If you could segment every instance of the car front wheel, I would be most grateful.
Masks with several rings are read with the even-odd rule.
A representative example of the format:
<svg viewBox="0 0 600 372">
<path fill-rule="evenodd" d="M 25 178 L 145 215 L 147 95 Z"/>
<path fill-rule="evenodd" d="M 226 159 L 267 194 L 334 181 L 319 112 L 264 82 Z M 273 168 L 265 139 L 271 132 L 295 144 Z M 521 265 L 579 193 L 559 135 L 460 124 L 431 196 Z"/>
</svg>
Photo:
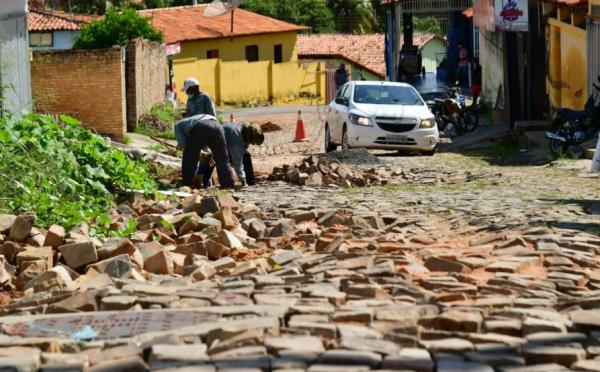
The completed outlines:
<svg viewBox="0 0 600 372">
<path fill-rule="evenodd" d="M 334 144 L 331 140 L 331 135 L 330 130 L 328 124 L 326 124 L 325 129 L 325 151 L 328 152 L 332 152 L 336 150 L 337 149 L 337 145 Z"/>
<path fill-rule="evenodd" d="M 342 136 L 342 150 L 344 151 L 348 151 L 350 148 L 347 130 L 346 126 L 344 126 Z"/>
</svg>

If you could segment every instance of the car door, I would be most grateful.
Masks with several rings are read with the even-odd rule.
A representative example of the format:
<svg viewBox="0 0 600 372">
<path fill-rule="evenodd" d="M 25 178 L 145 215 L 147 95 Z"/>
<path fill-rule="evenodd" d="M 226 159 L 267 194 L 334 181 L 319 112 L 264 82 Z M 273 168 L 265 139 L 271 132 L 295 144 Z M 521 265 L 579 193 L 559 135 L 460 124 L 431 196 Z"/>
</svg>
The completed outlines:
<svg viewBox="0 0 600 372">
<path fill-rule="evenodd" d="M 339 121 L 340 117 L 340 112 L 343 108 L 343 95 L 348 85 L 343 85 L 340 89 L 335 97 L 334 101 L 330 103 L 327 116 L 327 121 L 329 125 L 331 138 L 332 142 L 339 144 L 341 143 L 341 130 L 339 129 L 340 125 Z"/>
<path fill-rule="evenodd" d="M 348 114 L 348 107 L 350 104 L 350 99 L 351 83 L 347 83 L 342 86 L 338 95 L 335 100 L 336 106 L 336 114 L 335 125 L 332 129 L 332 137 L 335 138 L 335 143 L 342 144 L 342 129 L 344 128 L 344 124 L 347 120 Z"/>
</svg>

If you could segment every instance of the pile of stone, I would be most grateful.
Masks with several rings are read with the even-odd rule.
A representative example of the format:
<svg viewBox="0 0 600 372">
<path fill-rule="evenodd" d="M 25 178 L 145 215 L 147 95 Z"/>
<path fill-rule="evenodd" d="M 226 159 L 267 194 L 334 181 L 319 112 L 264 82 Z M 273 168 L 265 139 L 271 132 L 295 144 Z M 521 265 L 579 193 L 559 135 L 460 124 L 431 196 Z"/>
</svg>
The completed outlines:
<svg viewBox="0 0 600 372">
<path fill-rule="evenodd" d="M 111 229 L 122 232 L 135 220 L 136 230 L 124 238 L 97 239 L 91 236 L 85 223 L 67 232 L 63 227 L 36 228 L 33 215 L 0 215 L 0 282 L 7 291 L 14 288 L 19 295 L 0 309 L 0 369 L 27 371 L 45 370 L 134 371 L 156 370 L 209 371 L 242 369 L 254 371 L 365 371 L 373 369 L 429 371 L 538 371 L 599 370 L 600 289 L 600 238 L 592 234 L 557 231 L 542 227 L 503 227 L 502 222 L 485 227 L 456 218 L 444 218 L 447 229 L 465 237 L 450 244 L 436 226 L 443 226 L 434 216 L 316 207 L 297 209 L 289 204 L 263 210 L 251 203 L 244 204 L 229 195 L 190 195 L 159 201 L 139 199 L 114 211 Z"/>
<path fill-rule="evenodd" d="M 351 166 L 338 160 L 329 160 L 323 157 L 309 156 L 299 164 L 290 165 L 286 164 L 281 167 L 275 167 L 267 180 L 274 181 L 285 181 L 297 185 L 302 185 L 314 187 L 324 186 L 343 187 L 341 188 L 391 185 L 408 183 L 422 185 L 428 184 L 447 183 L 453 184 L 471 182 L 484 179 L 488 181 L 493 181 L 500 178 L 502 174 L 476 175 L 470 172 L 454 172 L 450 173 L 433 170 L 414 169 L 406 170 L 395 168 L 374 167 L 368 168 Z"/>
<path fill-rule="evenodd" d="M 299 185 L 313 186 L 334 185 L 342 187 L 357 187 L 372 186 L 386 184 L 392 176 L 398 176 L 397 172 L 389 173 L 384 170 L 379 170 L 365 171 L 358 169 L 353 169 L 347 164 L 337 161 L 332 161 L 322 160 L 315 156 L 311 156 L 304 159 L 300 165 L 286 165 L 274 168 L 269 180 L 274 181 L 285 181 Z"/>
</svg>

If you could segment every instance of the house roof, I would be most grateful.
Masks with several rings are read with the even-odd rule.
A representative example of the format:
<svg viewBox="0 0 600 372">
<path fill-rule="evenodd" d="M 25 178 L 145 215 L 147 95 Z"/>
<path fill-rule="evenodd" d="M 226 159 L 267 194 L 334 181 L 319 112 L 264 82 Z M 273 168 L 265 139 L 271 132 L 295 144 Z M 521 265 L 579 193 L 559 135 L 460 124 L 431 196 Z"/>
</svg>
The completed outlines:
<svg viewBox="0 0 600 372">
<path fill-rule="evenodd" d="M 231 30 L 231 17 L 229 13 L 214 17 L 204 17 L 204 11 L 207 5 L 198 5 L 146 10 L 140 11 L 141 14 L 150 18 L 153 25 L 164 34 L 166 43 L 171 43 L 187 41 L 224 38 L 229 37 L 297 31 L 297 32 L 309 29 L 309 27 L 296 25 L 278 20 L 242 9 L 235 9 L 234 16 L 233 34 Z"/>
<path fill-rule="evenodd" d="M 30 9 L 27 20 L 28 24 L 28 30 L 31 32 L 65 31 L 76 31 L 80 29 L 83 24 L 91 22 L 95 18 L 94 16 L 70 14 L 62 11 L 53 11 L 36 8 L 37 9 Z"/>
<path fill-rule="evenodd" d="M 386 75 L 385 54 L 385 34 L 380 34 L 360 35 L 338 34 L 316 34 L 314 35 L 298 35 L 296 47 L 300 58 L 342 58 L 369 71 L 382 77 Z M 413 43 L 420 48 L 435 38 L 442 39 L 431 33 L 415 34 Z"/>
</svg>

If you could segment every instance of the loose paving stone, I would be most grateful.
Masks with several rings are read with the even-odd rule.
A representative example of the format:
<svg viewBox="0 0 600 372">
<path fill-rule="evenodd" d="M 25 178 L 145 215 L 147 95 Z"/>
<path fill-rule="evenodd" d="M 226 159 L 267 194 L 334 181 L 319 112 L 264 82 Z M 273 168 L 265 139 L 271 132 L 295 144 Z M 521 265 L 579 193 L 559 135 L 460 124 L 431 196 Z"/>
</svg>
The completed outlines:
<svg viewBox="0 0 600 372">
<path fill-rule="evenodd" d="M 585 360 L 586 354 L 585 350 L 580 345 L 571 347 L 563 346 L 538 346 L 533 345 L 529 346 L 525 346 L 523 352 L 526 362 L 532 364 L 537 364 L 545 362 L 549 362 L 554 363 L 568 367 L 579 361 Z"/>
<path fill-rule="evenodd" d="M 386 369 L 400 370 L 404 369 L 409 370 L 413 370 L 419 372 L 431 372 L 435 369 L 435 364 L 427 350 L 412 348 L 402 348 L 398 354 L 399 355 L 388 355 L 382 363 L 381 368 Z"/>
<path fill-rule="evenodd" d="M 458 338 L 447 338 L 445 339 L 435 340 L 421 341 L 421 344 L 427 349 L 436 352 L 461 353 L 474 350 L 474 345 L 470 341 Z"/>
<path fill-rule="evenodd" d="M 149 358 L 149 364 L 152 369 L 156 369 L 164 367 L 173 367 L 183 365 L 200 363 L 203 362 L 208 361 L 208 356 L 206 353 L 206 346 L 202 344 L 176 345 L 162 344 L 156 344 L 152 346 Z"/>
<path fill-rule="evenodd" d="M 600 371 L 600 361 L 596 360 L 582 360 L 584 361 L 579 361 L 573 364 L 570 368 L 575 371 Z"/>
<path fill-rule="evenodd" d="M 9 239 L 18 242 L 20 242 L 26 239 L 30 234 L 36 220 L 35 216 L 31 214 L 24 214 L 16 217 L 12 223 L 8 235 Z M 8 219 L 10 220 L 10 216 Z M 7 222 L 4 223 L 7 224 Z"/>
<path fill-rule="evenodd" d="M 265 346 L 276 351 L 285 350 L 290 350 L 302 353 L 321 353 L 325 351 L 321 338 L 309 336 L 297 336 L 295 337 L 265 337 Z"/>
<path fill-rule="evenodd" d="M 368 366 L 372 368 L 377 368 L 382 360 L 381 355 L 373 352 L 349 350 L 331 349 L 321 354 L 319 358 L 319 363 L 347 366 L 355 365 L 362 366 Z"/>
<path fill-rule="evenodd" d="M 437 371 L 442 372 L 457 372 L 461 371 L 478 372 L 492 372 L 495 370 L 489 366 L 485 364 L 480 363 L 457 361 L 440 361 L 437 366 Z"/>
</svg>

